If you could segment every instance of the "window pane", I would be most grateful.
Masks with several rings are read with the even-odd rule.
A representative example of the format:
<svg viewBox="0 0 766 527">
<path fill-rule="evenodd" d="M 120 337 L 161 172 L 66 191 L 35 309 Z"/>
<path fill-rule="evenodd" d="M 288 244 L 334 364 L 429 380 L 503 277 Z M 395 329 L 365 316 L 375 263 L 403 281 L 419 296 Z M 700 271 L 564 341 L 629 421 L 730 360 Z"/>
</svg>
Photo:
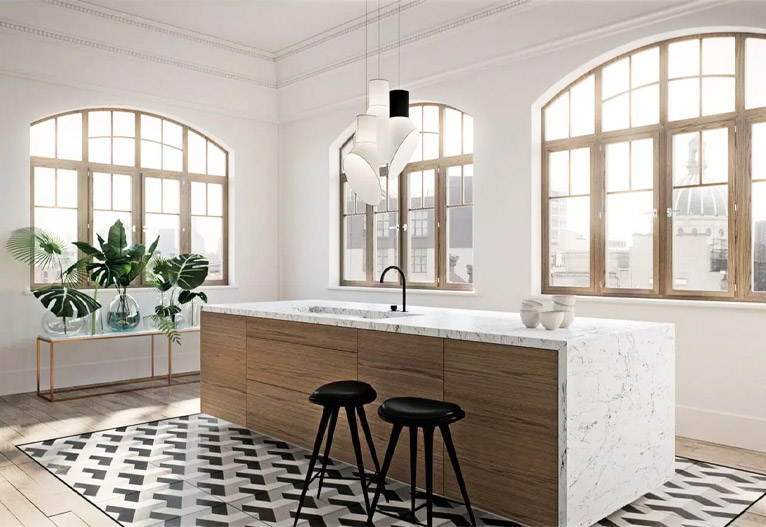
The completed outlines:
<svg viewBox="0 0 766 527">
<path fill-rule="evenodd" d="M 473 129 L 473 118 L 463 113 L 463 154 L 472 154 L 474 146 Z"/>
<path fill-rule="evenodd" d="M 602 127 L 603 131 L 611 131 L 621 129 L 629 128 L 629 94 L 623 94 L 607 101 L 602 104 Z"/>
<path fill-rule="evenodd" d="M 188 169 L 190 173 L 205 174 L 206 172 L 206 140 L 201 136 L 189 130 L 188 135 Z"/>
<path fill-rule="evenodd" d="M 219 148 L 210 142 L 208 142 L 207 156 L 208 158 L 208 175 L 225 176 L 226 174 L 226 156 L 223 150 Z"/>
<path fill-rule="evenodd" d="M 409 266 L 408 281 L 423 283 L 435 283 L 435 215 L 433 209 L 411 210 L 409 216 L 408 240 Z"/>
<path fill-rule="evenodd" d="M 36 207 L 34 211 L 34 223 L 35 227 L 43 229 L 58 236 L 64 242 L 67 247 L 71 247 L 71 243 L 78 240 L 77 231 L 77 209 L 39 208 Z M 40 283 L 53 283 L 59 281 L 59 276 L 56 268 L 50 268 L 44 271 L 35 268 L 35 282 Z M 63 258 L 62 263 L 65 268 L 74 263 L 77 255 L 73 249 L 70 253 L 69 258 Z"/>
<path fill-rule="evenodd" d="M 550 284 L 554 286 L 563 286 L 586 287 L 590 286 L 590 197 L 585 197 L 551 199 L 549 203 L 549 232 Z"/>
<path fill-rule="evenodd" d="M 699 149 L 699 142 L 700 140 L 698 131 L 690 133 L 673 135 L 673 149 L 672 153 L 673 157 L 673 182 L 675 186 L 692 185 L 700 184 Z"/>
<path fill-rule="evenodd" d="M 111 164 L 111 138 L 96 138 L 94 139 L 89 139 L 88 154 L 89 161 L 97 163 Z"/>
<path fill-rule="evenodd" d="M 99 235 L 105 240 L 107 239 L 109 230 L 114 223 L 119 219 L 125 227 L 126 236 L 126 240 L 129 246 L 133 243 L 132 220 L 132 216 L 130 212 L 116 211 L 101 211 L 97 210 L 93 212 L 93 238 L 92 243 L 97 244 L 97 235 Z"/>
<path fill-rule="evenodd" d="M 163 179 L 162 210 L 165 213 L 175 214 L 179 213 L 180 205 L 180 183 L 178 180 L 168 179 Z"/>
<path fill-rule="evenodd" d="M 751 154 L 751 177 L 754 179 L 766 179 L 766 123 L 757 123 L 752 125 Z"/>
<path fill-rule="evenodd" d="M 399 176 L 388 177 L 388 211 L 398 211 L 398 203 L 399 201 L 398 196 Z"/>
<path fill-rule="evenodd" d="M 343 276 L 343 280 L 362 281 L 366 280 L 366 274 L 365 265 L 366 257 L 365 253 L 366 243 L 365 215 L 353 215 L 344 218 Z"/>
<path fill-rule="evenodd" d="M 464 201 L 464 203 L 468 204 L 473 203 L 473 164 L 463 166 Z"/>
<path fill-rule="evenodd" d="M 162 150 L 163 150 L 163 170 L 179 171 L 183 171 L 183 161 L 182 150 L 177 149 L 163 144 Z"/>
<path fill-rule="evenodd" d="M 115 111 L 113 114 L 113 132 L 114 136 L 129 137 L 135 137 L 135 114 L 131 112 L 123 112 Z"/>
<path fill-rule="evenodd" d="M 570 194 L 575 195 L 588 194 L 590 187 L 590 148 L 575 149 L 571 151 L 570 169 L 571 185 Z"/>
<path fill-rule="evenodd" d="M 223 216 L 223 197 L 222 192 L 223 186 L 219 184 L 211 184 L 213 183 L 207 185 L 208 195 L 208 207 L 207 214 L 211 216 Z"/>
<path fill-rule="evenodd" d="M 77 170 L 59 169 L 57 171 L 57 205 L 60 207 L 64 207 L 77 208 L 78 204 L 77 195 Z"/>
<path fill-rule="evenodd" d="M 569 151 L 560 151 L 558 152 L 553 152 L 549 154 L 549 197 L 569 195 Z"/>
<path fill-rule="evenodd" d="M 141 143 L 141 165 L 143 168 L 162 169 L 162 154 L 161 145 L 158 143 L 142 140 Z"/>
<path fill-rule="evenodd" d="M 654 141 L 651 137 L 646 139 L 637 140 L 631 141 L 631 176 L 632 190 L 644 190 L 653 188 L 654 174 Z"/>
<path fill-rule="evenodd" d="M 461 204 L 461 192 L 462 184 L 461 180 L 462 176 L 462 166 L 453 166 L 447 168 L 447 205 L 457 205 Z"/>
<path fill-rule="evenodd" d="M 655 124 L 659 123 L 659 112 L 660 108 L 659 95 L 659 86 L 657 84 L 634 90 L 631 95 L 631 126 L 635 127 Z"/>
<path fill-rule="evenodd" d="M 410 118 L 419 130 L 422 131 L 423 129 L 423 108 L 421 104 L 416 106 L 410 106 Z"/>
<path fill-rule="evenodd" d="M 419 208 L 423 206 L 422 201 L 423 177 L 422 172 L 412 172 L 408 174 L 409 199 L 410 203 L 410 208 Z"/>
<path fill-rule="evenodd" d="M 55 183 L 55 169 L 44 167 L 34 167 L 34 204 L 37 206 L 54 207 L 56 204 Z"/>
<path fill-rule="evenodd" d="M 376 230 L 376 239 L 375 243 L 376 259 L 376 270 L 374 278 L 378 278 L 386 267 L 398 264 L 398 233 L 396 228 L 397 222 L 397 213 L 393 212 L 383 212 L 375 214 Z M 385 282 L 391 282 L 398 283 L 399 278 L 397 273 L 389 273 L 385 278 Z"/>
<path fill-rule="evenodd" d="M 452 283 L 473 283 L 473 236 L 472 207 L 455 207 L 447 209 L 447 259 L 448 265 L 447 282 Z"/>
<path fill-rule="evenodd" d="M 57 126 L 57 145 L 58 151 L 56 156 L 60 159 L 82 161 L 82 113 L 76 113 L 60 117 L 59 116 Z"/>
<path fill-rule="evenodd" d="M 735 78 L 728 78 L 714 77 L 712 78 L 703 78 L 702 83 L 702 111 L 703 115 L 712 115 L 722 113 L 733 112 L 735 109 Z"/>
<path fill-rule="evenodd" d="M 422 134 L 423 148 L 423 160 L 437 159 L 439 156 L 439 135 L 432 133 L 426 133 Z"/>
<path fill-rule="evenodd" d="M 56 154 L 55 149 L 55 119 L 50 119 L 37 124 L 30 127 L 30 156 L 54 158 Z"/>
<path fill-rule="evenodd" d="M 144 207 L 147 212 L 162 212 L 162 180 L 155 178 L 145 178 Z"/>
<path fill-rule="evenodd" d="M 422 156 L 422 138 L 423 134 L 418 134 L 418 142 L 417 146 L 413 152 L 410 162 L 417 162 L 422 161 L 423 157 Z"/>
<path fill-rule="evenodd" d="M 625 191 L 630 189 L 630 146 L 628 142 L 606 144 L 606 169 L 607 191 L 611 192 L 618 191 Z"/>
<path fill-rule="evenodd" d="M 626 92 L 629 88 L 629 79 L 630 75 L 629 70 L 629 58 L 627 57 L 610 64 L 604 67 L 602 71 L 602 101 L 620 93 Z"/>
<path fill-rule="evenodd" d="M 566 92 L 553 101 L 545 110 L 545 140 L 552 140 L 566 138 L 569 136 L 569 93 Z"/>
<path fill-rule="evenodd" d="M 201 254 L 209 259 L 209 270 L 207 280 L 223 280 L 223 219 L 218 217 L 200 217 L 194 216 L 191 221 L 192 234 L 191 239 L 191 249 L 193 253 Z"/>
<path fill-rule="evenodd" d="M 175 123 L 165 120 L 163 122 L 163 143 L 167 144 L 180 149 L 183 147 L 182 131 L 182 127 Z"/>
<path fill-rule="evenodd" d="M 680 80 L 670 81 L 668 87 L 668 119 L 672 121 L 677 120 L 698 117 L 700 112 L 700 95 L 699 90 L 700 88 L 698 79 L 686 79 Z"/>
<path fill-rule="evenodd" d="M 595 83 L 594 76 L 590 75 L 571 89 L 571 137 L 587 135 L 594 133 L 595 125 Z"/>
<path fill-rule="evenodd" d="M 659 81 L 659 47 L 655 47 L 636 53 L 631 56 L 631 87 L 638 87 L 657 82 Z"/>
<path fill-rule="evenodd" d="M 700 75 L 700 51 L 698 39 L 690 39 L 669 44 L 669 77 L 673 78 Z"/>
<path fill-rule="evenodd" d="M 422 174 L 423 180 L 423 207 L 433 207 L 435 204 L 435 172 L 432 168 L 428 170 L 424 170 Z"/>
<path fill-rule="evenodd" d="M 113 155 L 113 163 L 117 165 L 130 166 L 135 166 L 135 140 L 127 138 L 113 138 L 113 145 L 114 150 Z"/>
<path fill-rule="evenodd" d="M 113 189 L 113 210 L 128 211 L 132 210 L 132 177 L 128 175 L 114 174 L 112 179 Z"/>
<path fill-rule="evenodd" d="M 446 108 L 445 113 L 444 134 L 445 132 L 444 145 L 444 156 L 451 156 L 460 155 L 462 152 L 462 125 L 461 112 L 455 110 L 450 108 Z"/>
<path fill-rule="evenodd" d="M 653 282 L 653 192 L 634 192 L 608 195 L 606 211 L 607 215 L 607 235 L 606 282 L 608 288 L 632 288 L 651 289 Z"/>
<path fill-rule="evenodd" d="M 88 114 L 88 137 L 109 137 L 112 135 L 111 122 L 111 111 L 90 111 Z"/>
<path fill-rule="evenodd" d="M 752 215 L 753 219 L 752 234 L 752 253 L 753 291 L 766 292 L 766 182 L 757 182 L 752 184 Z"/>
<path fill-rule="evenodd" d="M 673 289 L 680 290 L 711 291 L 728 291 L 728 185 L 717 186 L 696 187 L 673 190 L 674 211 L 672 219 L 673 249 Z"/>
<path fill-rule="evenodd" d="M 196 215 L 207 215 L 206 192 L 206 184 L 201 182 L 191 182 L 191 214 Z"/>
<path fill-rule="evenodd" d="M 703 160 L 702 183 L 712 183 L 727 182 L 729 170 L 728 155 L 728 129 L 724 128 L 721 129 L 702 131 L 702 148 Z"/>
<path fill-rule="evenodd" d="M 93 175 L 93 205 L 94 209 L 98 209 L 107 210 L 111 209 L 111 174 L 96 172 Z"/>
<path fill-rule="evenodd" d="M 355 211 L 355 203 L 356 195 L 351 189 L 350 185 L 345 181 L 343 185 L 344 203 L 345 203 L 344 210 L 344 214 L 353 214 Z"/>
<path fill-rule="evenodd" d="M 423 132 L 433 132 L 438 133 L 440 129 L 439 126 L 439 107 L 434 105 L 424 105 L 423 108 Z"/>
<path fill-rule="evenodd" d="M 152 243 L 159 235 L 160 239 L 155 254 L 166 258 L 175 256 L 180 253 L 180 223 L 178 215 L 160 214 L 146 214 L 144 227 L 146 244 Z"/>
<path fill-rule="evenodd" d="M 162 142 L 162 123 L 161 119 L 147 115 L 141 115 L 141 139 L 148 139 L 157 142 Z"/>
<path fill-rule="evenodd" d="M 716 37 L 712 38 L 704 38 L 702 42 L 702 75 L 708 75 L 723 74 L 734 75 L 735 71 L 735 41 L 734 37 Z"/>
<path fill-rule="evenodd" d="M 762 107 L 766 106 L 766 70 L 763 66 L 766 62 L 766 40 L 761 38 L 746 38 L 745 63 L 745 103 L 747 109 Z"/>
</svg>

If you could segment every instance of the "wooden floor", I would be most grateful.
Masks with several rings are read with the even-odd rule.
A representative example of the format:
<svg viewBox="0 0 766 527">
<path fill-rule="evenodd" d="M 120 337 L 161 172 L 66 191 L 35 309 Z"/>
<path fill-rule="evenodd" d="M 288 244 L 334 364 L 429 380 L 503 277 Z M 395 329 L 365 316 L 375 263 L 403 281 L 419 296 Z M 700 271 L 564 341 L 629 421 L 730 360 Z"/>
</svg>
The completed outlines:
<svg viewBox="0 0 766 527">
<path fill-rule="evenodd" d="M 109 395 L 73 401 L 49 403 L 31 394 L 24 394 L 0 397 L 0 527 L 99 527 L 112 525 L 101 512 L 15 448 L 19 444 L 199 412 L 199 384 L 188 384 L 179 386 L 152 389 L 137 392 Z M 701 442 L 683 438 L 677 438 L 677 454 L 691 458 L 758 472 L 766 473 L 766 454 Z M 736 527 L 766 527 L 766 499 L 762 499 L 732 525 Z"/>
</svg>

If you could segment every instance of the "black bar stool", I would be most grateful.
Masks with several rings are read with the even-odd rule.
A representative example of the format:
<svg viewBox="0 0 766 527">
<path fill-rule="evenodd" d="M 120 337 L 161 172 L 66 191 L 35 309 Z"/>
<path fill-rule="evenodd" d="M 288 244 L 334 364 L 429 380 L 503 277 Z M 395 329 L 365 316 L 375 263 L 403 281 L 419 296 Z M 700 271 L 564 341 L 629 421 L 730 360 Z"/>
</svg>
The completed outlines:
<svg viewBox="0 0 766 527">
<path fill-rule="evenodd" d="M 383 488 L 382 485 L 388 472 L 402 428 L 406 426 L 410 431 L 411 497 L 411 513 L 415 522 L 416 473 L 417 457 L 417 429 L 423 427 L 425 453 L 427 526 L 432 526 L 433 488 L 433 440 L 435 427 L 439 427 L 447 449 L 464 502 L 469 514 L 471 524 L 475 527 L 476 523 L 448 425 L 465 418 L 465 413 L 458 404 L 421 398 L 400 397 L 386 400 L 377 411 L 382 420 L 394 424 L 382 469 L 379 474 L 378 484 L 371 507 L 368 511 L 368 525 L 372 525 L 372 519 Z"/>
<path fill-rule="evenodd" d="M 323 406 L 323 412 L 314 445 L 304 485 L 295 517 L 294 525 L 297 525 L 302 507 L 309 487 L 312 481 L 318 476 L 319 480 L 317 498 L 319 498 L 330 453 L 335 428 L 340 409 L 345 408 L 350 429 L 353 446 L 365 501 L 366 511 L 370 510 L 369 498 L 367 492 L 367 479 L 365 472 L 356 420 L 357 414 L 361 424 L 371 456 L 375 465 L 376 474 L 380 474 L 380 467 L 364 409 L 364 405 L 371 403 L 377 398 L 377 393 L 369 384 L 357 381 L 338 381 L 321 386 L 312 393 L 309 398 L 310 402 Z M 329 421 L 329 429 L 321 469 L 318 473 L 314 475 L 314 470 Z"/>
</svg>

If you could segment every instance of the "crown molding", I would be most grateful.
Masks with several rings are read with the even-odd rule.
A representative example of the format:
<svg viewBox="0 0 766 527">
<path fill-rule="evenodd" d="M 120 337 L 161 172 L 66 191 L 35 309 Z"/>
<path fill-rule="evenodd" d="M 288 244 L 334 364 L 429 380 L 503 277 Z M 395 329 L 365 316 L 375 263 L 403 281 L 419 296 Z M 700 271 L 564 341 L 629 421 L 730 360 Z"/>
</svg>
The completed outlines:
<svg viewBox="0 0 766 527">
<path fill-rule="evenodd" d="M 273 89 L 277 87 L 274 82 L 255 78 L 228 71 L 221 70 L 200 64 L 182 61 L 159 55 L 152 54 L 137 50 L 121 47 L 106 43 L 65 34 L 45 29 L 0 19 L 0 28 L 19 33 L 67 43 L 120 55 L 144 60 L 168 66 L 236 81 Z"/>
<path fill-rule="evenodd" d="M 274 62 L 274 54 L 254 47 L 222 39 L 176 26 L 137 16 L 132 15 L 82 0 L 69 1 L 65 0 L 37 0 L 43 3 L 119 23 L 196 43 L 210 46 L 230 52 L 241 54 L 270 62 Z"/>
</svg>

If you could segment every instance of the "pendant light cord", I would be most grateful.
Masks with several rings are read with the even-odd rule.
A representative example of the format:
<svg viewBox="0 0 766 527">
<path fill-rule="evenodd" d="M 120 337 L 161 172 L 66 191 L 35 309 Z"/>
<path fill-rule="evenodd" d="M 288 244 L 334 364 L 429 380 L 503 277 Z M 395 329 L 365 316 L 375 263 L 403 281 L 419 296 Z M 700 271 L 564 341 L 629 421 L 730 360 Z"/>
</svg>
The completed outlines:
<svg viewBox="0 0 766 527">
<path fill-rule="evenodd" d="M 368 74 L 368 18 L 369 14 L 368 3 L 369 0 L 365 0 L 365 54 L 364 52 L 365 61 L 365 114 L 369 105 L 369 97 Z"/>
<path fill-rule="evenodd" d="M 397 78 L 397 87 L 401 88 L 401 0 L 398 0 L 398 6 L 397 8 L 398 14 L 397 41 L 397 46 L 398 60 L 397 71 L 398 69 Z"/>
<path fill-rule="evenodd" d="M 377 41 L 378 49 L 378 79 L 382 78 L 381 77 L 381 40 L 380 42 L 381 33 L 380 29 L 381 23 L 380 0 L 378 0 L 377 17 L 377 35 L 378 43 Z"/>
</svg>

